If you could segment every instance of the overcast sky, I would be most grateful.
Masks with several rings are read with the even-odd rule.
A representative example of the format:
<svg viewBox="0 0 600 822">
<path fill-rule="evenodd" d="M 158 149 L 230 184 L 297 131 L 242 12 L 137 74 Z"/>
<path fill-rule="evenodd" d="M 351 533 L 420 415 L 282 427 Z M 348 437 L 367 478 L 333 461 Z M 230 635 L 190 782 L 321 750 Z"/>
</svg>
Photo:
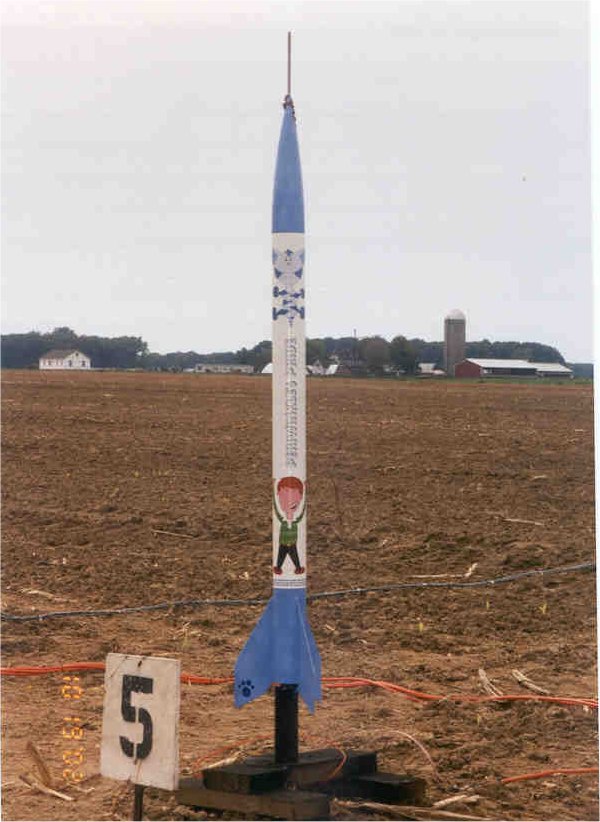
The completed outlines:
<svg viewBox="0 0 600 822">
<path fill-rule="evenodd" d="M 592 360 L 592 313 L 588 9 L 584 2 L 374 2 L 243 2 L 167 0 L 3 0 L 3 236 L 3 333 L 67 326 L 82 334 L 141 335 L 154 351 L 235 349 L 270 337 L 271 201 L 275 155 L 286 83 L 286 31 L 293 29 L 293 94 L 297 112 L 307 211 L 307 335 L 379 335 L 441 339 L 444 314 L 457 307 L 467 314 L 467 339 L 534 340 L 557 346 L 569 362 Z"/>
</svg>

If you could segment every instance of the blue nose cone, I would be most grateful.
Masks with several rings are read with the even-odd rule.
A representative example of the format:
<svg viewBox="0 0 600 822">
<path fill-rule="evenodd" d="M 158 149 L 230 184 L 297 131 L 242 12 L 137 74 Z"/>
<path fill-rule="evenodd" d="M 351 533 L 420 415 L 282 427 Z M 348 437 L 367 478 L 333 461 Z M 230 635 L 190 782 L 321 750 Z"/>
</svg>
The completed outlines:
<svg viewBox="0 0 600 822">
<path fill-rule="evenodd" d="M 304 207 L 301 169 L 296 127 L 291 99 L 286 98 L 277 156 L 273 200 L 272 229 L 273 233 L 304 233 Z"/>
</svg>

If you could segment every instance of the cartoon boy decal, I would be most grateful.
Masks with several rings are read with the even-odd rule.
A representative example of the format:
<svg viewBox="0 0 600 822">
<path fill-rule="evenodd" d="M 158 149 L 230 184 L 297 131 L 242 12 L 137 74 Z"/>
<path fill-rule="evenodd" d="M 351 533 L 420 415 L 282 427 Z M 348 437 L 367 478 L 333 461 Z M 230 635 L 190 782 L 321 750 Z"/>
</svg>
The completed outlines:
<svg viewBox="0 0 600 822">
<path fill-rule="evenodd" d="M 304 516 L 306 508 L 304 497 L 304 487 L 302 481 L 296 477 L 288 476 L 279 480 L 274 497 L 274 512 L 280 523 L 277 563 L 272 571 L 279 576 L 283 573 L 282 566 L 288 555 L 295 567 L 294 573 L 298 575 L 304 574 L 305 569 L 300 563 L 297 547 L 298 537 L 298 525 Z"/>
</svg>

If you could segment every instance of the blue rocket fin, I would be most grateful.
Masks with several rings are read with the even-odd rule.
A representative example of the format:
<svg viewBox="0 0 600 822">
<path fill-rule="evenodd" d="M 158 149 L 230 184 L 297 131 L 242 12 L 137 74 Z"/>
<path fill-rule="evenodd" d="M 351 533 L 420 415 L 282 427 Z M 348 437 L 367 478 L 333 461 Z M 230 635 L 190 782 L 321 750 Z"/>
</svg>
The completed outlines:
<svg viewBox="0 0 600 822">
<path fill-rule="evenodd" d="M 237 660 L 234 673 L 234 695 L 236 708 L 264 694 L 272 684 L 298 684 L 298 691 L 312 713 L 315 701 L 321 699 L 321 663 L 320 656 L 307 619 L 305 589 L 276 589 Z"/>
</svg>

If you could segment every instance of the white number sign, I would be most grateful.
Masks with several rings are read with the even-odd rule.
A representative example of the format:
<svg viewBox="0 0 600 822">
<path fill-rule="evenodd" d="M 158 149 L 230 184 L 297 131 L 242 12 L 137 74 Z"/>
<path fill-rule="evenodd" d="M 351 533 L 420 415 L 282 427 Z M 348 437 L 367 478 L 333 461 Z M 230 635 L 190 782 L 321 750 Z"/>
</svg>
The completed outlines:
<svg viewBox="0 0 600 822">
<path fill-rule="evenodd" d="M 107 656 L 105 674 L 105 690 L 101 753 L 101 775 L 111 778 L 130 781 L 136 784 L 172 790 L 177 789 L 179 776 L 178 747 L 179 706 L 180 700 L 180 661 L 174 659 L 146 657 L 112 653 Z"/>
</svg>

